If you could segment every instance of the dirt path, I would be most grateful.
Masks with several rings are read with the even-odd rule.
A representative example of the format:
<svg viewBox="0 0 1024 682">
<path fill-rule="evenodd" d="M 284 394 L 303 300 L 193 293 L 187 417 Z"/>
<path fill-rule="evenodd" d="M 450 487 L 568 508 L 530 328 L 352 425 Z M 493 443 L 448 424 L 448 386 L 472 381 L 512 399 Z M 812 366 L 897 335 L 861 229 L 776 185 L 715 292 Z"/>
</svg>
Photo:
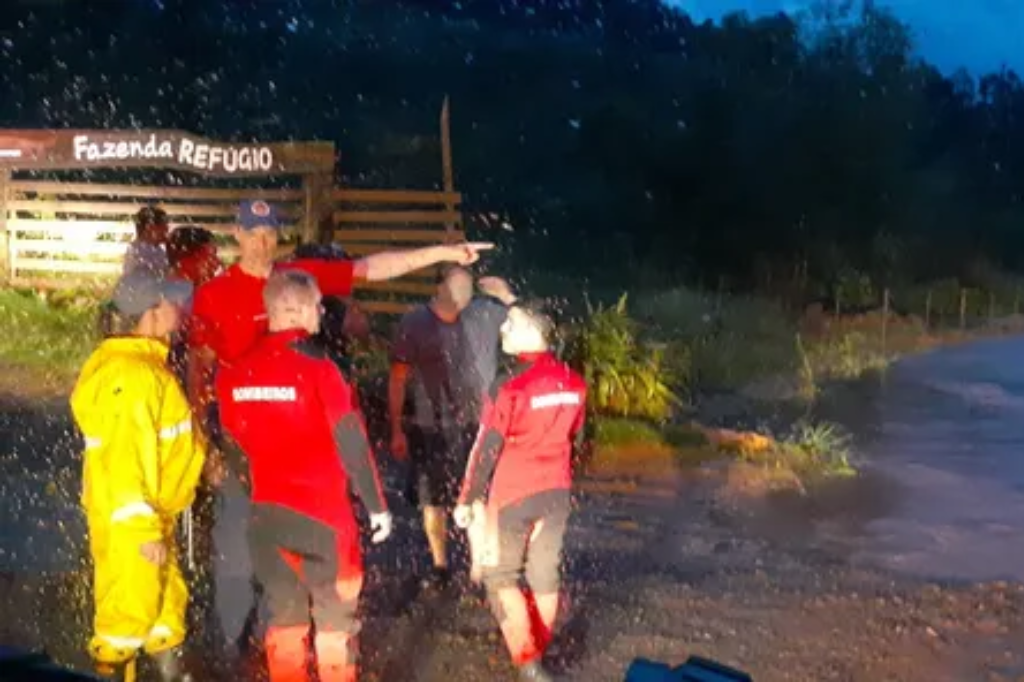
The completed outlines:
<svg viewBox="0 0 1024 682">
<path fill-rule="evenodd" d="M 762 506 L 752 518 L 720 503 L 721 476 L 711 473 L 623 485 L 620 480 L 585 480 L 567 546 L 566 572 L 571 603 L 556 650 L 569 680 L 620 682 L 630 661 L 639 655 L 676 664 L 691 654 L 707 655 L 750 672 L 758 682 L 847 680 L 928 681 L 1024 680 L 1024 589 L 1020 584 L 946 585 L 906 579 L 850 563 L 848 546 L 793 510 Z M 66 543 L 65 558 L 50 566 L 12 557 L 45 555 L 57 521 L 73 536 L 82 532 L 71 519 L 78 489 L 73 439 L 66 435 L 67 417 L 54 405 L 46 412 L 22 408 L 1 414 L 0 471 L 3 475 L 6 518 L 0 519 L 0 643 L 46 648 L 61 661 L 84 667 L 83 643 L 88 622 L 88 601 L 83 570 L 71 570 L 78 541 Z M 367 679 L 403 682 L 454 680 L 514 680 L 489 614 L 474 600 L 417 595 L 409 565 L 424 553 L 410 512 L 405 509 L 397 538 L 382 550 L 371 550 L 364 644 Z M 42 490 L 54 498 L 45 504 L 10 497 Z"/>
</svg>

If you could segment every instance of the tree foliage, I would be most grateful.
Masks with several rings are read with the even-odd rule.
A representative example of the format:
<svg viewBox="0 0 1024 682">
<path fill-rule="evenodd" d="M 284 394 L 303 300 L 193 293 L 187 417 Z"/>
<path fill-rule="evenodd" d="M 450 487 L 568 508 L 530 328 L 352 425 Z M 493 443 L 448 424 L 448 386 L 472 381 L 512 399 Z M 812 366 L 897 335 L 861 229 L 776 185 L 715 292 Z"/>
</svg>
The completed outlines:
<svg viewBox="0 0 1024 682">
<path fill-rule="evenodd" d="M 7 91 L 0 101 L 0 125 L 12 127 L 177 127 L 229 139 L 332 139 L 339 145 L 344 181 L 363 186 L 430 186 L 440 182 L 437 118 L 443 95 L 450 94 L 457 180 L 474 213 L 506 217 L 511 234 L 480 221 L 478 235 L 501 237 L 521 265 L 589 276 L 613 286 L 678 281 L 765 290 L 804 298 L 831 293 L 850 272 L 862 275 L 877 289 L 944 277 L 970 282 L 975 273 L 1024 268 L 1024 220 L 1020 188 L 1024 183 L 1024 86 L 1015 72 L 947 76 L 915 57 L 908 28 L 872 3 L 826 2 L 804 17 L 731 15 L 718 24 L 699 24 L 657 0 L 579 0 L 343 1 L 140 0 L 131 2 L 6 3 L 0 13 L 0 75 Z"/>
</svg>

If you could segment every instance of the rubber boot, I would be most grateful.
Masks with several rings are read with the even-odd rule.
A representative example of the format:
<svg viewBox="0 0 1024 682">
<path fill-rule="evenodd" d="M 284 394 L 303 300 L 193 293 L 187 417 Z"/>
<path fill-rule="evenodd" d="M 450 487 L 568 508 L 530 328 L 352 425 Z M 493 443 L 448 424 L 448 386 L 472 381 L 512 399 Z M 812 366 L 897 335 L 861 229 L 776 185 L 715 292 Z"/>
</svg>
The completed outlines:
<svg viewBox="0 0 1024 682">
<path fill-rule="evenodd" d="M 94 668 L 97 675 L 105 682 L 125 682 L 128 676 L 126 675 L 127 667 L 132 661 L 114 664 L 95 661 Z"/>
<path fill-rule="evenodd" d="M 185 671 L 185 667 L 182 658 L 182 649 L 178 647 L 151 654 L 151 658 L 157 673 L 157 678 L 162 682 L 194 682 L 194 678 Z"/>
</svg>

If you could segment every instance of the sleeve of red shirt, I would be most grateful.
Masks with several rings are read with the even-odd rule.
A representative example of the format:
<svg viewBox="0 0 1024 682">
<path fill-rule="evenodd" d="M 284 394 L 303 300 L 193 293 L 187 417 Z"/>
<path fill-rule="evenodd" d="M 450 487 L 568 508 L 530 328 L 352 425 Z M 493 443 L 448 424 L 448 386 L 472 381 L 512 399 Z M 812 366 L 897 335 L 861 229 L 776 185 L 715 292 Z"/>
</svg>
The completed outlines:
<svg viewBox="0 0 1024 682">
<path fill-rule="evenodd" d="M 481 417 L 480 428 L 469 459 L 459 499 L 459 504 L 471 504 L 484 498 L 501 454 L 513 415 L 514 399 L 510 391 L 500 388 L 494 396 L 486 401 Z"/>
<path fill-rule="evenodd" d="M 297 259 L 292 261 L 278 263 L 276 267 L 284 269 L 298 269 L 308 273 L 316 279 L 321 292 L 324 296 L 331 296 L 346 297 L 351 295 L 353 289 L 354 275 L 354 262 L 350 260 Z"/>
<path fill-rule="evenodd" d="M 387 504 L 367 436 L 365 426 L 357 407 L 354 394 L 337 366 L 330 360 L 324 359 L 321 364 L 322 369 L 319 379 L 319 394 L 325 410 L 325 415 L 332 430 L 337 450 L 346 472 L 362 502 L 371 513 L 387 512 Z"/>
</svg>

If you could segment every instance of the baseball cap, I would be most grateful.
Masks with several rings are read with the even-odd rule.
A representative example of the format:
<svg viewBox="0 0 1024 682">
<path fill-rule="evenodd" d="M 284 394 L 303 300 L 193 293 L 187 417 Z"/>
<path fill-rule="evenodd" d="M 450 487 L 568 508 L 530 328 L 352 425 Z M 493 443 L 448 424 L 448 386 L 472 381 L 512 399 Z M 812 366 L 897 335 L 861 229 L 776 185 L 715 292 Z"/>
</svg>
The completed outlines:
<svg viewBox="0 0 1024 682">
<path fill-rule="evenodd" d="M 141 315 L 150 309 L 157 306 L 164 299 L 177 304 L 184 304 L 192 294 L 192 284 L 183 280 L 170 280 L 165 277 L 141 269 L 132 271 L 120 278 L 115 287 L 112 297 L 113 304 L 121 312 L 128 315 Z"/>
<path fill-rule="evenodd" d="M 263 200 L 247 200 L 240 203 L 239 207 L 238 226 L 244 230 L 251 230 L 263 227 L 267 227 L 278 230 L 283 227 L 278 210 L 275 206 Z"/>
</svg>

